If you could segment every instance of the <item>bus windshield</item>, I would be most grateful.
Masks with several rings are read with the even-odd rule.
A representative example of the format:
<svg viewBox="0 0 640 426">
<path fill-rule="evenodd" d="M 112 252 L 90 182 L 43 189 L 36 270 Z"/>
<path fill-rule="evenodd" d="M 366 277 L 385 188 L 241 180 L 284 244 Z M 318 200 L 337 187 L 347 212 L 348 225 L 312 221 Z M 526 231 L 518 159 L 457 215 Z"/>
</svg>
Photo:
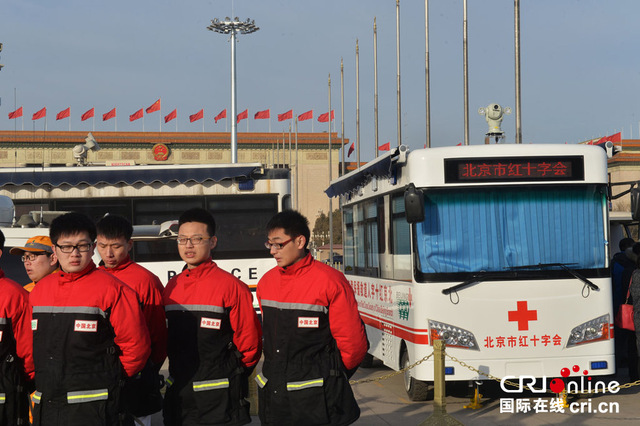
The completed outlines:
<svg viewBox="0 0 640 426">
<path fill-rule="evenodd" d="M 605 225 L 606 194 L 603 185 L 553 186 L 470 188 L 448 188 L 444 190 L 425 190 L 425 220 L 415 225 L 418 271 L 435 278 L 433 274 L 500 272 L 523 266 L 545 264 L 545 270 L 562 269 L 562 265 L 575 270 L 581 270 L 605 268 L 607 264 Z"/>
</svg>

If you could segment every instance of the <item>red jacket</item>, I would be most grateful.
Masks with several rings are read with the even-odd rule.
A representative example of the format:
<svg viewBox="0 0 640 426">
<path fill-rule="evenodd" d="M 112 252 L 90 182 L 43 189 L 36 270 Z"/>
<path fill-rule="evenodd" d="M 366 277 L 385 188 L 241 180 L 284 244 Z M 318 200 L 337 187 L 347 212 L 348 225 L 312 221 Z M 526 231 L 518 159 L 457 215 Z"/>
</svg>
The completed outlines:
<svg viewBox="0 0 640 426">
<path fill-rule="evenodd" d="M 97 269 L 92 261 L 82 272 L 69 274 L 62 271 L 48 275 L 39 282 L 30 294 L 30 302 L 33 308 L 40 307 L 94 307 L 109 313 L 109 321 L 115 334 L 114 341 L 120 349 L 119 360 L 127 376 L 132 376 L 138 373 L 144 366 L 151 352 L 149 334 L 135 292 L 113 276 Z"/>
<path fill-rule="evenodd" d="M 3 272 L 0 269 L 0 318 L 10 320 L 13 336 L 16 342 L 16 354 L 23 362 L 26 375 L 32 380 L 34 376 L 34 369 L 32 349 L 32 333 L 30 320 L 29 293 L 22 288 L 19 284 L 5 277 Z M 9 336 L 0 336 L 0 342 L 4 339 L 9 339 Z"/>
<path fill-rule="evenodd" d="M 150 359 L 156 365 L 162 365 L 166 357 L 167 351 L 167 333 L 166 320 L 162 298 L 162 293 L 164 289 L 158 277 L 145 268 L 132 261 L 127 257 L 124 262 L 114 268 L 107 268 L 103 266 L 99 268 L 111 274 L 130 287 L 137 293 L 144 317 L 149 331 L 151 342 L 151 354 Z"/>
<path fill-rule="evenodd" d="M 247 367 L 255 366 L 260 358 L 262 347 L 261 341 L 262 337 L 261 327 L 253 306 L 252 295 L 247 285 L 231 274 L 219 268 L 216 263 L 210 259 L 197 267 L 184 271 L 170 280 L 163 293 L 164 305 L 203 305 L 229 308 L 229 319 L 233 332 L 233 342 L 242 356 L 242 364 Z"/>
<path fill-rule="evenodd" d="M 350 370 L 358 366 L 364 357 L 368 348 L 365 330 L 361 321 L 353 291 L 345 277 L 341 272 L 320 262 L 315 261 L 309 253 L 307 256 L 286 268 L 276 267 L 267 272 L 260 281 L 257 287 L 257 297 L 261 304 L 264 299 L 280 303 L 317 305 L 327 307 L 328 313 L 330 330 L 340 352 L 345 369 Z M 271 326 L 277 327 L 277 324 L 270 325 L 264 322 L 265 336 L 269 333 L 277 333 L 277 330 L 266 330 Z"/>
</svg>

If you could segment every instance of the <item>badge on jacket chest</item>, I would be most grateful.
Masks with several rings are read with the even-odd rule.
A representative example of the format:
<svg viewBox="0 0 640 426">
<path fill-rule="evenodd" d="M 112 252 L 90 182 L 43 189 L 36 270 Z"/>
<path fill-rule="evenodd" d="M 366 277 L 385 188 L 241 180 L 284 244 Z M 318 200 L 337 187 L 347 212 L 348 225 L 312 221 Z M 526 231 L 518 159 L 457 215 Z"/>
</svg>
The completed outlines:
<svg viewBox="0 0 640 426">
<path fill-rule="evenodd" d="M 221 328 L 221 320 L 219 319 L 210 318 L 202 317 L 200 327 L 203 328 L 213 329 L 220 330 Z"/>
<path fill-rule="evenodd" d="M 74 326 L 74 331 L 81 332 L 97 332 L 97 321 L 83 320 L 76 320 Z"/>
<path fill-rule="evenodd" d="M 298 320 L 298 328 L 319 328 L 319 318 L 317 317 L 299 317 Z"/>
</svg>

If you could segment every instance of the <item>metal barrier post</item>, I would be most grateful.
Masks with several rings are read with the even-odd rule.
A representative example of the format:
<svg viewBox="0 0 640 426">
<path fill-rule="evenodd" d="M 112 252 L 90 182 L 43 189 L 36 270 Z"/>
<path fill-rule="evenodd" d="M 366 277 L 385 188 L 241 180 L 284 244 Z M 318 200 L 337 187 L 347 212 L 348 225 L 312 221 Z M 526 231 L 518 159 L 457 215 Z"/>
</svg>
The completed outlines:
<svg viewBox="0 0 640 426">
<path fill-rule="evenodd" d="M 444 358 L 445 343 L 441 340 L 434 340 L 434 399 L 433 403 L 434 409 L 434 413 L 418 426 L 443 425 L 461 425 L 463 424 L 446 413 L 446 402 Z"/>
</svg>

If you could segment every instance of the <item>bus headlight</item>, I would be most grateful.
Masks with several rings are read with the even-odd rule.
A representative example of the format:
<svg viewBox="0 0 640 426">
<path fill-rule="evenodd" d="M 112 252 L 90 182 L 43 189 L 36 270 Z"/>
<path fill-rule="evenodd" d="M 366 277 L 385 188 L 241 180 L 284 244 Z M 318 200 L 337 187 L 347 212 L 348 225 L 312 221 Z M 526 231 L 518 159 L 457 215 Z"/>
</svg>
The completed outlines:
<svg viewBox="0 0 640 426">
<path fill-rule="evenodd" d="M 430 330 L 431 344 L 433 345 L 433 340 L 443 340 L 447 347 L 452 347 L 476 350 L 479 350 L 475 336 L 469 331 L 452 325 L 431 320 L 428 322 Z"/>
<path fill-rule="evenodd" d="M 610 318 L 609 314 L 606 314 L 579 325 L 571 330 L 571 332 L 566 347 L 570 347 L 582 344 L 610 339 Z"/>
</svg>

